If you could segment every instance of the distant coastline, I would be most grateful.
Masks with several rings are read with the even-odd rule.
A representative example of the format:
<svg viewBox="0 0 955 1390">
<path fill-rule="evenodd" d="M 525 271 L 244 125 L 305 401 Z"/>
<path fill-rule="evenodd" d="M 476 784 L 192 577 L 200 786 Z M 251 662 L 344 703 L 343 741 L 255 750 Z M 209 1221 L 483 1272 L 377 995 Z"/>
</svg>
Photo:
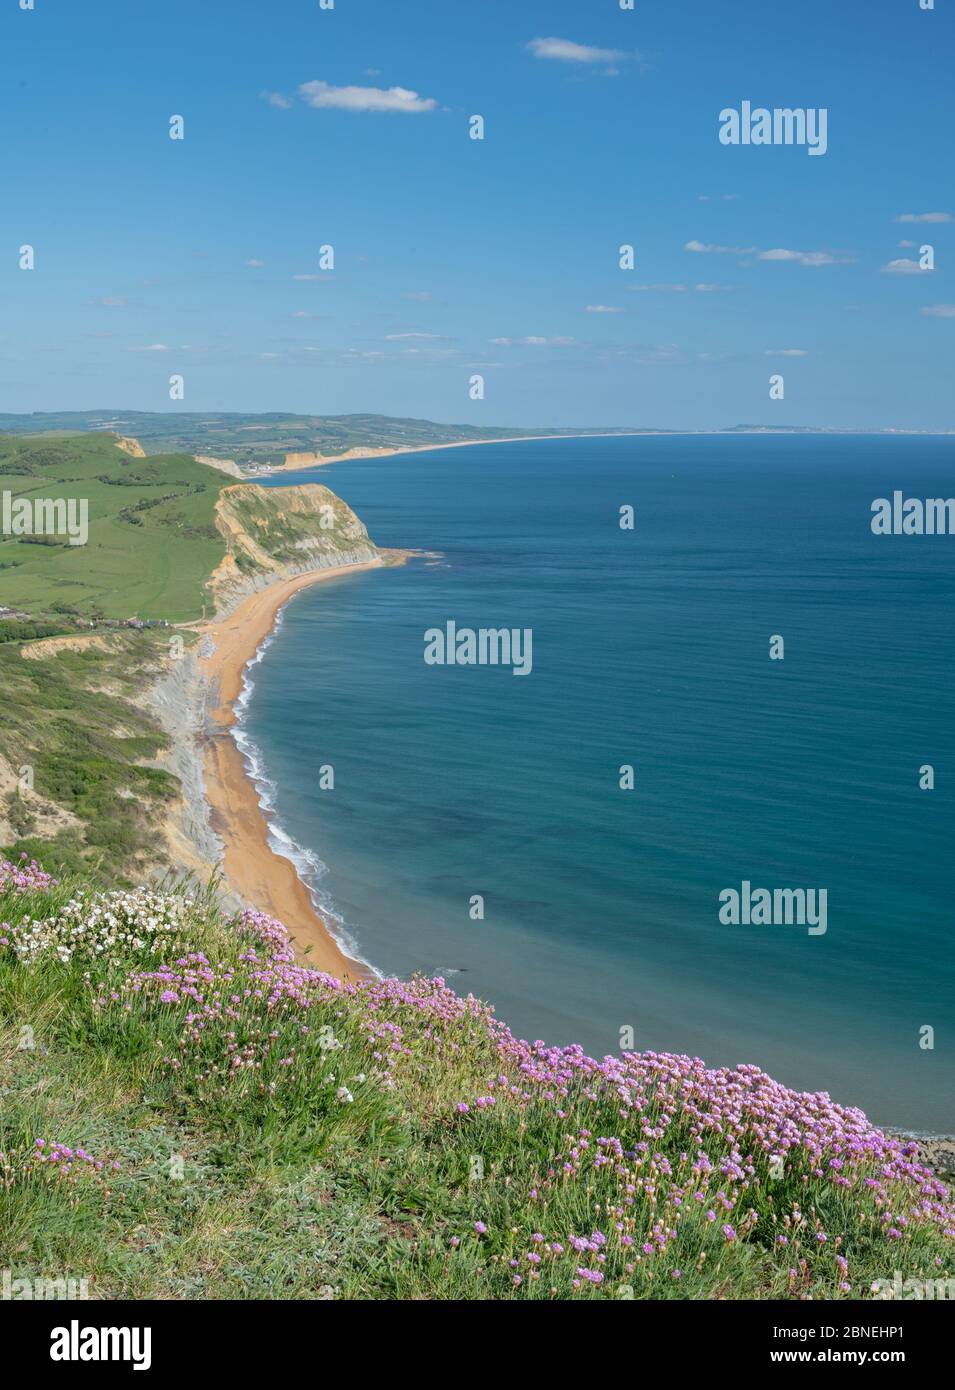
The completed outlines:
<svg viewBox="0 0 955 1390">
<path fill-rule="evenodd" d="M 840 426 L 739 422 L 729 425 L 685 429 L 628 425 L 558 426 L 483 425 L 371 414 L 317 415 L 276 412 L 270 414 L 162 411 L 101 410 L 0 414 L 0 432 L 59 440 L 76 433 L 112 435 L 120 447 L 137 459 L 185 454 L 239 478 L 256 478 L 358 458 L 389 457 L 405 453 L 474 444 L 564 439 L 640 438 L 753 435 L 892 437 L 952 437 L 952 428 L 927 429 L 891 426 Z"/>
<path fill-rule="evenodd" d="M 302 472 L 336 463 L 366 458 L 383 459 L 421 452 L 434 452 L 477 445 L 486 446 L 495 444 L 604 438 L 669 438 L 747 435 L 829 436 L 833 435 L 887 437 L 909 436 L 924 437 L 945 437 L 955 435 L 955 431 L 927 431 L 884 428 L 875 430 L 797 427 L 742 426 L 702 430 L 631 430 L 613 429 L 602 431 L 507 436 L 491 439 L 472 439 L 431 444 L 374 448 L 354 448 L 340 454 L 317 458 L 310 462 L 288 462 L 262 470 L 262 474 L 280 474 L 288 472 Z"/>
<path fill-rule="evenodd" d="M 565 433 L 532 435 L 519 435 L 488 439 L 472 439 L 439 443 L 392 447 L 351 449 L 341 454 L 318 458 L 309 463 L 287 462 L 270 470 L 275 473 L 303 471 L 336 463 L 364 458 L 381 459 L 420 452 L 430 452 L 479 445 L 572 439 L 621 437 L 625 438 L 644 437 L 657 437 L 678 432 L 637 430 L 633 431 L 610 430 L 603 432 L 585 431 L 578 434 Z M 697 433 L 719 433 L 719 431 L 702 431 Z"/>
</svg>

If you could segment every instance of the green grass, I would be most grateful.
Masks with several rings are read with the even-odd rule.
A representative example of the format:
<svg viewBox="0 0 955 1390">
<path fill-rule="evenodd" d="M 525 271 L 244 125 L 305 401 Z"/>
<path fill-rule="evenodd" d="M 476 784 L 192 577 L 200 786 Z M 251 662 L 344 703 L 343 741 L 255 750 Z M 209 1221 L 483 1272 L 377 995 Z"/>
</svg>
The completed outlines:
<svg viewBox="0 0 955 1390">
<path fill-rule="evenodd" d="M 0 598 L 4 604 L 36 614 L 64 613 L 115 619 L 134 617 L 182 622 L 202 617 L 205 581 L 226 552 L 224 541 L 215 528 L 215 502 L 228 477 L 183 455 L 159 455 L 140 460 L 121 453 L 109 435 L 87 435 L 61 439 L 0 437 L 0 489 L 28 499 L 86 499 L 90 532 L 86 545 L 38 544 L 27 537 L 0 535 Z"/>
<path fill-rule="evenodd" d="M 573 1082 L 559 1110 L 544 1097 L 459 1116 L 456 1101 L 481 1094 L 502 1070 L 518 1087 L 526 1083 L 513 1064 L 498 1054 L 483 1014 L 465 1013 L 443 1023 L 408 1001 L 316 989 L 305 1035 L 297 1009 L 266 1015 L 277 1041 L 262 1047 L 261 1004 L 239 1003 L 231 1019 L 208 1024 L 199 1042 L 180 1048 L 187 1005 L 163 1005 L 156 989 L 128 992 L 121 983 L 135 958 L 121 955 L 96 967 L 89 983 L 83 961 L 22 963 L 0 947 L 0 1144 L 6 1181 L 0 1189 L 0 1245 L 14 1278 L 90 1278 L 92 1297 L 220 1299 L 742 1298 L 843 1298 L 833 1254 L 848 1258 L 854 1297 L 866 1297 L 873 1278 L 947 1278 L 953 1248 L 931 1226 L 912 1223 L 904 1240 L 888 1247 L 868 1197 L 791 1173 L 775 1187 L 759 1170 L 733 1219 L 743 1232 L 745 1207 L 758 1219 L 746 1236 L 729 1244 L 692 1201 L 681 1217 L 667 1201 L 663 1177 L 638 1192 L 623 1221 L 641 1240 L 657 1217 L 680 1226 L 664 1257 L 639 1257 L 632 1273 L 624 1273 L 611 1209 L 623 1190 L 617 1175 L 593 1167 L 562 1181 L 560 1163 L 584 1124 L 593 1136 L 620 1132 L 619 1100 Z M 197 896 L 188 924 L 188 942 L 218 968 L 236 971 L 229 988 L 239 1001 L 255 970 L 239 958 L 252 941 L 221 918 L 211 891 Z M 573 1287 L 577 1256 L 546 1259 L 540 1280 L 526 1278 L 535 1232 L 559 1241 L 599 1228 L 610 1234 L 606 1285 Z M 84 1148 L 120 1168 L 66 1180 L 29 1158 L 38 1138 Z M 78 885 L 67 883 L 43 893 L 0 896 L 0 921 L 53 914 Z M 213 1064 L 228 1061 L 228 1036 L 256 1051 L 262 1065 L 227 1079 Z M 675 1171 L 689 1142 L 689 1124 L 675 1119 L 660 1144 Z M 715 1200 L 722 1142 L 715 1133 L 705 1141 L 718 1168 L 703 1205 Z M 401 1049 L 387 1066 L 379 1057 L 399 1035 Z M 299 1061 L 285 1071 L 278 1060 L 295 1046 Z M 338 1102 L 336 1087 L 347 1081 L 355 1102 Z M 185 946 L 167 943 L 164 959 L 180 958 Z M 795 1206 L 803 1213 L 801 1227 L 784 1224 Z M 782 1252 L 774 1237 L 785 1228 L 793 1239 Z M 829 1232 L 829 1247 L 813 1241 L 817 1225 Z M 512 1258 L 525 1277 L 514 1284 Z"/>
</svg>

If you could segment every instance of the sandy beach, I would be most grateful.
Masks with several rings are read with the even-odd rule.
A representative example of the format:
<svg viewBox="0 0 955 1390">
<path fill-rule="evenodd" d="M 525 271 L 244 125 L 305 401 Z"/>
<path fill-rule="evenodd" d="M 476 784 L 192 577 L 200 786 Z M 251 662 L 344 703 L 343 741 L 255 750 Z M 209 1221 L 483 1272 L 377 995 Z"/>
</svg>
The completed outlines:
<svg viewBox="0 0 955 1390">
<path fill-rule="evenodd" d="M 569 439 L 619 437 L 653 437 L 662 432 L 648 431 L 609 431 L 604 433 L 586 432 L 580 434 L 504 436 L 492 439 L 480 439 L 453 441 L 443 443 L 393 447 L 362 447 L 351 449 L 338 455 L 315 458 L 307 463 L 299 462 L 286 463 L 272 467 L 269 472 L 305 471 L 335 463 L 365 458 L 384 458 L 420 452 L 429 452 L 481 445 L 517 442 L 543 441 L 562 438 Z"/>
<path fill-rule="evenodd" d="M 279 610 L 299 591 L 314 584 L 391 563 L 400 563 L 404 556 L 385 553 L 382 559 L 312 571 L 276 583 L 245 598 L 231 613 L 200 628 L 205 647 L 215 645 L 210 655 L 200 657 L 198 664 L 212 694 L 210 707 L 213 729 L 204 744 L 204 781 L 213 827 L 225 846 L 222 865 L 227 885 L 249 903 L 284 922 L 310 965 L 349 982 L 368 977 L 368 969 L 344 954 L 335 941 L 291 861 L 273 851 L 268 842 L 268 830 L 257 795 L 231 731 L 236 721 L 235 703 L 242 691 L 244 669 L 272 630 Z"/>
</svg>

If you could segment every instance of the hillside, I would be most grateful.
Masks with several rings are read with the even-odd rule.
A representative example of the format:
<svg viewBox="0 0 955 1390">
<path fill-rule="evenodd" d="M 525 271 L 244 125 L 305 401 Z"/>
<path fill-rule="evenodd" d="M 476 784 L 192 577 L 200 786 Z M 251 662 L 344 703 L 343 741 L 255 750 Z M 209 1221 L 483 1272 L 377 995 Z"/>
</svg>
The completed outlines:
<svg viewBox="0 0 955 1390">
<path fill-rule="evenodd" d="M 1 866 L 0 886 L 0 1077 L 5 1091 L 0 1127 L 0 1239 L 14 1279 L 84 1271 L 93 1298 L 470 1299 L 826 1299 L 890 1297 L 894 1276 L 941 1282 L 951 1277 L 955 1210 L 945 1187 L 917 1162 L 915 1147 L 891 1140 L 823 1095 L 794 1094 L 751 1066 L 712 1070 L 692 1058 L 646 1053 L 592 1060 L 579 1050 L 518 1042 L 478 1000 L 456 996 L 439 979 L 345 985 L 296 963 L 281 925 L 255 912 L 225 920 L 210 901 L 141 892 L 97 898 L 81 882 L 54 883 L 34 866 Z"/>
<path fill-rule="evenodd" d="M 96 435 L 49 440 L 0 438 L 0 487 L 16 498 L 72 498 L 88 502 L 88 543 L 71 547 L 65 540 L 7 535 L 0 538 L 0 603 L 27 615 L 0 620 L 0 843 L 12 854 L 42 854 L 47 864 L 105 883 L 128 884 L 155 873 L 191 871 L 194 867 L 174 829 L 182 789 L 169 761 L 170 739 L 158 720 L 153 692 L 161 678 L 171 685 L 181 714 L 194 694 L 194 622 L 277 579 L 333 565 L 367 561 L 378 554 L 362 523 L 342 501 L 320 484 L 272 491 L 240 483 L 183 455 L 140 457 L 120 449 L 114 436 Z"/>
<path fill-rule="evenodd" d="M 0 535 L 0 603 L 32 613 L 49 612 L 88 618 L 188 621 L 202 616 L 203 585 L 225 554 L 225 544 L 215 524 L 215 505 L 227 477 L 181 454 L 136 458 L 119 448 L 113 435 L 92 435 L 55 439 L 0 438 L 0 488 L 19 498 L 72 499 L 88 508 L 88 538 L 85 545 L 71 545 L 63 537 L 37 539 L 13 535 Z"/>
<path fill-rule="evenodd" d="M 65 537 L 0 535 L 0 603 L 31 613 L 86 619 L 140 619 L 175 623 L 192 621 L 212 611 L 212 601 L 234 573 L 268 582 L 280 575 L 371 556 L 376 552 L 356 515 L 327 488 L 314 483 L 277 492 L 235 482 L 219 470 L 182 455 L 134 456 L 127 451 L 131 441 L 105 434 L 54 439 L 19 439 L 0 436 L 0 487 L 15 499 L 72 499 L 88 507 L 88 537 L 84 545 L 71 545 Z"/>
</svg>

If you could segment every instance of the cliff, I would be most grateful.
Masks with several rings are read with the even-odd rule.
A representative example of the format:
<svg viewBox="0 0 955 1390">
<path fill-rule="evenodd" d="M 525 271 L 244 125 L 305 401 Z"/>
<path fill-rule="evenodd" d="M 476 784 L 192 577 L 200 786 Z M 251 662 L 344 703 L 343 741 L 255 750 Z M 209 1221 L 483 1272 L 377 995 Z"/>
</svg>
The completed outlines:
<svg viewBox="0 0 955 1390">
<path fill-rule="evenodd" d="M 118 436 L 116 440 L 116 447 L 131 457 L 140 458 L 145 458 L 146 454 L 141 444 L 136 438 L 124 436 Z"/>
<path fill-rule="evenodd" d="M 389 445 L 385 446 L 357 446 L 329 454 L 313 451 L 286 452 L 283 468 L 289 470 L 311 467 L 345 460 L 388 456 L 405 451 L 409 448 L 419 448 L 427 446 Z"/>
<path fill-rule="evenodd" d="M 213 457 L 205 454 L 194 454 L 196 462 L 212 467 L 235 478 L 240 478 L 244 475 L 234 459 Z"/>
<path fill-rule="evenodd" d="M 343 501 L 321 484 L 307 484 L 279 489 L 266 489 L 251 482 L 224 487 L 216 503 L 216 526 L 226 543 L 227 553 L 210 578 L 209 585 L 218 609 L 229 609 L 242 597 L 277 581 L 318 569 L 372 561 L 380 556 L 363 523 Z"/>
</svg>

